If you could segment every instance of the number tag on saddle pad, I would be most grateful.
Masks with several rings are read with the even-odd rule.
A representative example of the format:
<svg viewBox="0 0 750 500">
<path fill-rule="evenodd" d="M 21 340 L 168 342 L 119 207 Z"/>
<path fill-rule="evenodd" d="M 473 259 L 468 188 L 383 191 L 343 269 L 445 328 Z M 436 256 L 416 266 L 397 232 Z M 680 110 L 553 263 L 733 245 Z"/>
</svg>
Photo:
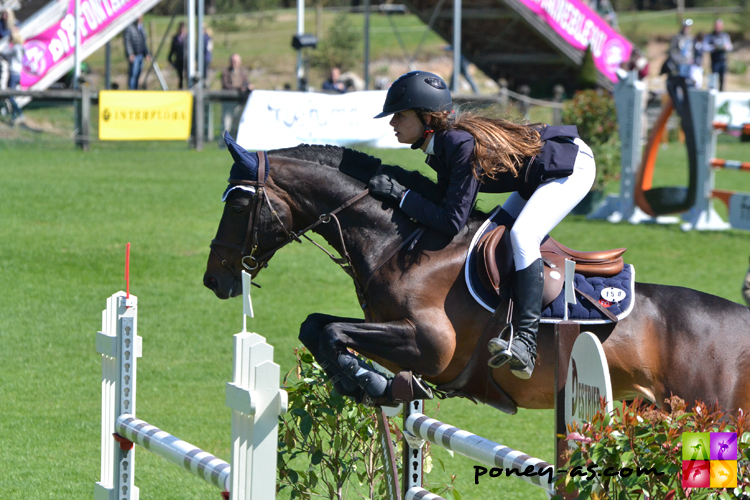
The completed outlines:
<svg viewBox="0 0 750 500">
<path fill-rule="evenodd" d="M 613 303 L 617 303 L 625 299 L 627 294 L 624 290 L 617 288 L 612 287 L 608 287 L 601 290 L 601 298 L 609 302 Z"/>
</svg>

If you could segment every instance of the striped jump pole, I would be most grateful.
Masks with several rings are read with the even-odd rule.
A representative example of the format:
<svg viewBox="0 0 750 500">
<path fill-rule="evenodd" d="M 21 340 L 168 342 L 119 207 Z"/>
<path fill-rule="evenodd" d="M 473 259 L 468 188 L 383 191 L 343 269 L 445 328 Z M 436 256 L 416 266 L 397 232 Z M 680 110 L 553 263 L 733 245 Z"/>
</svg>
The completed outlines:
<svg viewBox="0 0 750 500">
<path fill-rule="evenodd" d="M 721 122 L 713 122 L 713 127 L 715 130 L 728 131 L 738 131 L 742 133 L 742 135 L 750 135 L 750 124 L 736 125 L 732 125 L 727 123 Z"/>
<path fill-rule="evenodd" d="M 420 487 L 412 487 L 405 493 L 404 500 L 445 500 L 444 498 L 436 494 L 432 493 L 425 489 Z"/>
<path fill-rule="evenodd" d="M 735 160 L 729 160 L 712 158 L 710 162 L 711 166 L 715 168 L 742 170 L 750 171 L 750 162 L 746 162 Z"/>
<path fill-rule="evenodd" d="M 428 417 L 420 413 L 410 413 L 406 419 L 404 425 L 406 432 L 414 436 L 460 454 L 487 466 L 501 468 L 508 470 L 516 469 L 519 478 L 529 483 L 544 489 L 551 495 L 555 495 L 555 486 L 554 482 L 555 470 L 554 466 L 540 459 L 532 457 L 522 452 L 494 442 L 471 433 Z"/>
<path fill-rule="evenodd" d="M 131 442 L 143 447 L 194 474 L 224 491 L 230 491 L 230 465 L 226 462 L 142 420 L 136 418 L 129 414 L 123 414 L 118 417 L 115 426 L 118 434 Z"/>
</svg>

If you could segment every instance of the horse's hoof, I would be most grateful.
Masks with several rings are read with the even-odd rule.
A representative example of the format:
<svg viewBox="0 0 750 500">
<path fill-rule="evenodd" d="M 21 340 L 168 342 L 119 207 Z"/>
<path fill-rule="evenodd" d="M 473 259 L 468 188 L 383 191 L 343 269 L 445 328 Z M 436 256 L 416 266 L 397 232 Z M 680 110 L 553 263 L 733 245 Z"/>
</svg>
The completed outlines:
<svg viewBox="0 0 750 500">
<path fill-rule="evenodd" d="M 339 355 L 337 360 L 343 371 L 356 381 L 356 382 L 371 398 L 376 399 L 384 397 L 388 386 L 388 379 L 360 360 L 356 357 L 347 352 Z"/>
</svg>

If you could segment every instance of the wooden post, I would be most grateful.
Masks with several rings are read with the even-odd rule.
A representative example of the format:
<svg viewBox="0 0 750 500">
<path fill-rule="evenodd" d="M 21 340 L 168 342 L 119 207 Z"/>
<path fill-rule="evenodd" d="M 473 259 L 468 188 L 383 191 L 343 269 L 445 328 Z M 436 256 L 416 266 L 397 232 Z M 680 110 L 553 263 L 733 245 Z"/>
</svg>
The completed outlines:
<svg viewBox="0 0 750 500">
<path fill-rule="evenodd" d="M 83 151 L 89 151 L 90 145 L 90 130 L 91 108 L 91 93 L 87 85 L 81 87 L 80 113 L 79 146 Z"/>
</svg>

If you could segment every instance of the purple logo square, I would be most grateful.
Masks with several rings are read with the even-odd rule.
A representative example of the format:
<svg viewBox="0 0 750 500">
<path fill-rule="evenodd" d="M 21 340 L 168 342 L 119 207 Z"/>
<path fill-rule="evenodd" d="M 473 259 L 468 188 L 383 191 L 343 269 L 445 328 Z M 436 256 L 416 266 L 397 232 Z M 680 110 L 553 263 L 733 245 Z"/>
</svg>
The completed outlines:
<svg viewBox="0 0 750 500">
<path fill-rule="evenodd" d="M 710 436 L 710 460 L 737 460 L 738 453 L 737 448 L 737 434 L 734 432 L 712 432 Z"/>
</svg>

